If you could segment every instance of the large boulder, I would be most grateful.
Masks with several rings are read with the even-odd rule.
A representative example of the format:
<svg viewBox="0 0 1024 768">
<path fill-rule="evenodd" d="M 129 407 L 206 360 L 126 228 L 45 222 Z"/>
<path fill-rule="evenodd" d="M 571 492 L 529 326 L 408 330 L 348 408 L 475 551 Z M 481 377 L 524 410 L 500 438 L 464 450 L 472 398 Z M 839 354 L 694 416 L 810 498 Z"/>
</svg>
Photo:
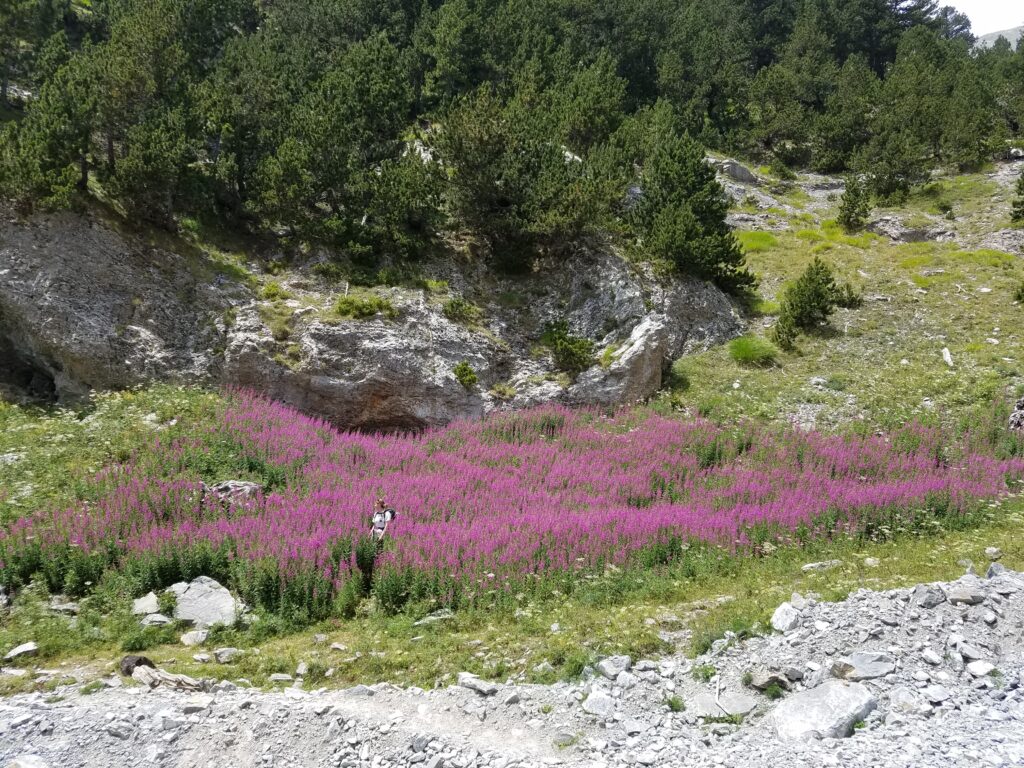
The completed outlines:
<svg viewBox="0 0 1024 768">
<path fill-rule="evenodd" d="M 664 321 L 660 318 L 648 317 L 635 327 L 627 341 L 612 354 L 613 360 L 605 369 L 600 364 L 581 374 L 574 386 L 569 389 L 568 397 L 581 403 L 609 405 L 634 402 L 644 399 L 661 387 L 662 371 L 667 357 L 668 335 Z"/>
<path fill-rule="evenodd" d="M 189 622 L 201 628 L 212 626 L 218 624 L 233 625 L 241 615 L 242 607 L 229 591 L 215 580 L 205 576 L 201 576 L 188 583 L 178 582 L 168 589 L 175 594 L 177 600 L 173 616 L 179 620 Z"/>
<path fill-rule="evenodd" d="M 797 740 L 813 738 L 841 738 L 851 735 L 856 723 L 863 720 L 877 705 L 877 700 L 863 684 L 830 680 L 815 688 L 795 694 L 782 701 L 770 715 L 770 721 L 780 739 L 787 740 Z"/>
</svg>

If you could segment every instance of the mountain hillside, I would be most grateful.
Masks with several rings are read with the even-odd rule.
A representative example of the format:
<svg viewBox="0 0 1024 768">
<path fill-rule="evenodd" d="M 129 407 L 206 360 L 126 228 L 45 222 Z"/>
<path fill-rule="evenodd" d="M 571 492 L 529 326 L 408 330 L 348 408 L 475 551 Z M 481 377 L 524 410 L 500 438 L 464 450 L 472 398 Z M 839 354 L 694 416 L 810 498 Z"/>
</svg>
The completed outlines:
<svg viewBox="0 0 1024 768">
<path fill-rule="evenodd" d="M 990 46 L 997 41 L 1000 37 L 1004 38 L 1009 42 L 1011 46 L 1016 47 L 1018 42 L 1024 34 L 1024 25 L 1013 28 L 980 36 L 977 43 L 980 45 Z"/>
</svg>

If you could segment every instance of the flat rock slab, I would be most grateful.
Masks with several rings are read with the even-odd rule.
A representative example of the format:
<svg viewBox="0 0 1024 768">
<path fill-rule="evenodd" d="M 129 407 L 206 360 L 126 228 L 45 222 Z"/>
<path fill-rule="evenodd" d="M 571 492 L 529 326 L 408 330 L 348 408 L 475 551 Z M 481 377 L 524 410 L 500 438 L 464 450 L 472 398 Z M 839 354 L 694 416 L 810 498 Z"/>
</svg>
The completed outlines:
<svg viewBox="0 0 1024 768">
<path fill-rule="evenodd" d="M 499 686 L 492 682 L 483 680 L 476 676 L 470 673 L 463 672 L 458 674 L 458 685 L 465 688 L 472 690 L 484 696 L 490 696 L 495 694 L 499 690 Z"/>
<path fill-rule="evenodd" d="M 180 582 L 169 588 L 178 598 L 173 616 L 177 619 L 192 622 L 198 627 L 208 627 L 216 624 L 233 625 L 239 616 L 241 606 L 229 591 L 212 578 L 201 576 L 188 583 Z"/>
<path fill-rule="evenodd" d="M 847 657 L 836 662 L 832 668 L 833 675 L 837 677 L 855 682 L 879 678 L 896 671 L 896 659 L 889 654 L 881 652 L 856 652 Z"/>
<path fill-rule="evenodd" d="M 949 602 L 953 604 L 961 604 L 974 605 L 982 603 L 985 599 L 986 595 L 984 591 L 977 587 L 969 586 L 962 586 L 951 589 L 948 593 L 947 597 Z"/>
<path fill-rule="evenodd" d="M 744 716 L 750 713 L 757 705 L 757 701 L 753 698 L 741 693 L 723 691 L 720 695 L 717 702 L 713 694 L 704 692 L 687 701 L 686 712 L 700 718 L 705 718 Z"/>
<path fill-rule="evenodd" d="M 858 683 L 848 683 L 836 680 L 831 680 L 813 689 L 793 695 L 781 702 L 770 715 L 770 720 L 779 738 L 785 740 L 802 740 L 814 738 L 841 738 L 849 736 L 853 732 L 855 724 L 868 716 L 877 706 L 877 700 L 866 687 Z"/>
<path fill-rule="evenodd" d="M 606 720 L 610 720 L 614 717 L 617 707 L 617 703 L 615 699 L 603 691 L 593 691 L 582 703 L 582 707 L 585 712 Z"/>
<path fill-rule="evenodd" d="M 4 657 L 5 660 L 12 660 L 21 657 L 33 656 L 37 654 L 38 650 L 38 645 L 34 642 L 28 642 L 17 646 L 9 651 Z"/>
</svg>

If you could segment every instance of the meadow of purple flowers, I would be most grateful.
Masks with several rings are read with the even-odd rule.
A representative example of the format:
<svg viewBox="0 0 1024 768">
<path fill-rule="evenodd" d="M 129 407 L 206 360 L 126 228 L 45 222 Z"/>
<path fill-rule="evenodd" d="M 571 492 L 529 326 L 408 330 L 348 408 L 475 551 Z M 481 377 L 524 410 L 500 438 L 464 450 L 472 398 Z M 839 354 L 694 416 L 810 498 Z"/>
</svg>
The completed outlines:
<svg viewBox="0 0 1024 768">
<path fill-rule="evenodd" d="M 187 438 L 164 439 L 89 480 L 76 507 L 39 510 L 0 531 L 0 581 L 21 584 L 40 572 L 52 588 L 80 594 L 112 568 L 133 579 L 140 592 L 206 573 L 232 586 L 249 604 L 311 618 L 347 612 L 370 590 L 390 610 L 424 599 L 452 605 L 490 601 L 556 581 L 570 589 L 573 580 L 614 566 L 621 568 L 675 567 L 712 546 L 755 556 L 772 547 L 825 537 L 883 535 L 894 530 L 961 522 L 1024 475 L 1024 462 L 948 441 L 938 429 L 911 425 L 889 436 L 834 436 L 753 425 L 722 427 L 705 420 L 668 418 L 637 409 L 612 415 L 550 407 L 467 422 L 413 436 L 345 434 L 327 424 L 247 393 L 234 393 L 217 424 L 193 431 Z M 251 499 L 225 503 L 202 491 L 202 480 L 225 479 L 225 474 L 260 479 L 265 492 Z M 372 502 L 381 494 L 400 512 L 385 548 L 378 554 L 367 536 Z"/>
</svg>

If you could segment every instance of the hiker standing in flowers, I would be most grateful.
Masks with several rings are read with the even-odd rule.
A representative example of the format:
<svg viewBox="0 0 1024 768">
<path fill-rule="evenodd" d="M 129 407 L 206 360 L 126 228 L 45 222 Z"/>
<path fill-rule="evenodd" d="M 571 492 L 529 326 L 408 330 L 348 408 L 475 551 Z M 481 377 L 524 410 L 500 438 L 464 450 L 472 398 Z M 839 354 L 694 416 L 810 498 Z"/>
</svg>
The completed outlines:
<svg viewBox="0 0 1024 768">
<path fill-rule="evenodd" d="M 375 542 L 380 546 L 387 532 L 389 525 L 396 517 L 396 513 L 394 509 L 387 506 L 383 497 L 379 497 L 371 519 L 371 535 Z"/>
</svg>

